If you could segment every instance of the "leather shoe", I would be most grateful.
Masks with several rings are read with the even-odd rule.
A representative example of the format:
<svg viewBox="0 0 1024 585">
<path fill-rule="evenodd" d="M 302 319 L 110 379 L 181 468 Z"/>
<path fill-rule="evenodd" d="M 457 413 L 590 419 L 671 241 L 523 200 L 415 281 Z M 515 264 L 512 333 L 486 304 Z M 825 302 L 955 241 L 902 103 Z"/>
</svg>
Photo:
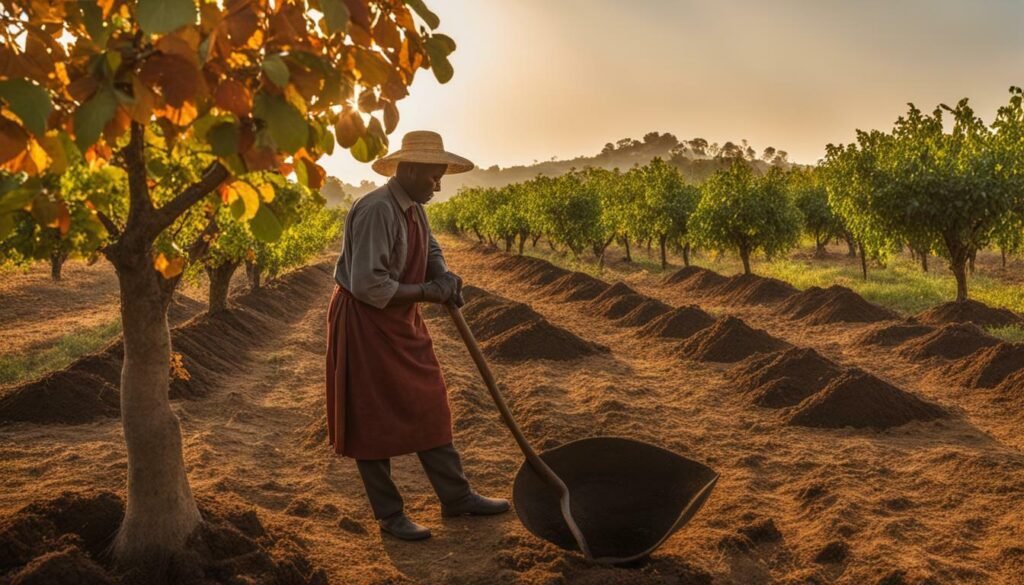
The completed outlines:
<svg viewBox="0 0 1024 585">
<path fill-rule="evenodd" d="M 442 505 L 441 510 L 443 517 L 451 517 L 467 515 L 492 515 L 507 512 L 510 508 L 509 500 L 498 498 L 490 498 L 482 496 L 474 492 L 472 492 L 462 499 L 450 505 Z"/>
<path fill-rule="evenodd" d="M 378 520 L 382 532 L 387 533 L 402 540 L 422 540 L 430 537 L 431 533 L 430 529 L 424 526 L 417 524 L 409 519 L 404 513 L 399 513 L 386 518 Z"/>
</svg>

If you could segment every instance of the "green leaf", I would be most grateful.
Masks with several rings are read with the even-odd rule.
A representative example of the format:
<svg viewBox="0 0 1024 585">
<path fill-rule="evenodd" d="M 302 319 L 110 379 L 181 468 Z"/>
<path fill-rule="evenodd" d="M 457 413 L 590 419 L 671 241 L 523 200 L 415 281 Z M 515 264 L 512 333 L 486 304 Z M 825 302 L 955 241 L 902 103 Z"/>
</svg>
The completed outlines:
<svg viewBox="0 0 1024 585">
<path fill-rule="evenodd" d="M 116 97 L 113 91 L 108 88 L 101 88 L 92 97 L 76 110 L 73 117 L 75 134 L 75 143 L 83 151 L 92 146 L 98 139 L 104 127 L 114 116 L 117 104 Z"/>
<path fill-rule="evenodd" d="M 53 107 L 48 93 L 42 88 L 22 78 L 0 81 L 0 96 L 8 103 L 9 109 L 21 119 L 25 127 L 38 136 L 42 136 L 46 129 L 46 120 Z"/>
<path fill-rule="evenodd" d="M 453 40 L 445 35 L 441 34 L 435 34 L 425 40 L 425 48 L 430 60 L 431 68 L 439 83 L 445 84 L 452 78 L 454 71 L 448 57 L 455 49 L 455 44 Z"/>
<path fill-rule="evenodd" d="M 308 138 L 308 126 L 302 114 L 293 106 L 279 96 L 262 93 L 256 95 L 254 105 L 254 113 L 256 117 L 263 120 L 267 125 L 271 137 L 279 148 L 284 152 L 295 153 L 306 145 Z"/>
<path fill-rule="evenodd" d="M 440 23 L 439 17 L 428 8 L 422 0 L 405 0 L 405 4 L 414 10 L 427 24 L 432 29 L 436 29 Z"/>
<path fill-rule="evenodd" d="M 254 236 L 258 239 L 265 242 L 270 243 L 277 241 L 281 236 L 283 231 L 283 227 L 277 217 L 267 205 L 261 205 L 249 224 Z"/>
<path fill-rule="evenodd" d="M 198 11 L 194 0 L 138 0 L 136 12 L 136 19 L 141 29 L 148 34 L 164 34 L 175 30 L 183 26 L 196 23 Z"/>
<path fill-rule="evenodd" d="M 239 128 L 236 124 L 229 122 L 214 125 L 206 134 L 206 139 L 211 147 L 213 154 L 219 157 L 225 157 L 237 153 L 239 144 L 240 134 Z"/>
<path fill-rule="evenodd" d="M 14 223 L 13 214 L 0 214 L 0 241 L 7 237 L 14 229 Z"/>
<path fill-rule="evenodd" d="M 344 32 L 350 17 L 348 9 L 343 0 L 321 0 L 322 9 L 323 11 L 328 35 L 332 35 L 338 32 Z"/>
<path fill-rule="evenodd" d="M 284 88 L 289 81 L 290 75 L 287 65 L 279 54 L 271 54 L 265 58 L 262 64 L 263 70 L 271 81 L 280 88 Z"/>
<path fill-rule="evenodd" d="M 87 32 L 95 44 L 100 48 L 104 48 L 111 33 L 111 29 L 103 19 L 102 10 L 96 3 L 82 2 L 77 3 L 82 13 L 83 20 Z"/>
</svg>

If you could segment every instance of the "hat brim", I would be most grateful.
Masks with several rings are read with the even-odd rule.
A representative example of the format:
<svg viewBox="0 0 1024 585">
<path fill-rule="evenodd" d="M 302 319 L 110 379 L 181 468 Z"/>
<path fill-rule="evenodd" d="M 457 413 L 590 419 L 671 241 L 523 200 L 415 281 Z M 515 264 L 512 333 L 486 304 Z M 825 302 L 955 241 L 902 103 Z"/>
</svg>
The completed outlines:
<svg viewBox="0 0 1024 585">
<path fill-rule="evenodd" d="M 389 177 L 395 176 L 399 162 L 407 162 L 431 164 L 447 164 L 446 174 L 454 174 L 466 172 L 475 168 L 475 164 L 465 158 L 446 151 L 432 152 L 420 152 L 399 150 L 372 162 L 372 169 L 382 175 Z"/>
</svg>

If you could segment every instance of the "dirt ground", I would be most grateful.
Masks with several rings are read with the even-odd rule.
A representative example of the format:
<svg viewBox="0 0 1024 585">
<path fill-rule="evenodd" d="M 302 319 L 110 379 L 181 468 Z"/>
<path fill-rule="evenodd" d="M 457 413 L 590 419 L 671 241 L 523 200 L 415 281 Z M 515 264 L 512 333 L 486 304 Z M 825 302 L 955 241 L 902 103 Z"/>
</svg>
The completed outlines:
<svg viewBox="0 0 1024 585">
<path fill-rule="evenodd" d="M 877 322 L 812 325 L 783 317 L 772 304 L 722 304 L 718 299 L 664 285 L 641 271 L 627 277 L 630 288 L 673 307 L 694 304 L 716 317 L 731 315 L 743 321 L 733 331 L 757 329 L 782 345 L 809 348 L 843 368 L 855 367 L 937 407 L 947 415 L 884 430 L 812 428 L 787 424 L 785 411 L 753 405 L 740 387 L 738 370 L 752 363 L 700 361 L 681 353 L 684 340 L 645 335 L 597 312 L 591 300 L 568 301 L 500 266 L 500 256 L 448 237 L 441 241 L 452 269 L 484 291 L 527 304 L 551 326 L 608 349 L 572 360 L 493 359 L 492 367 L 526 436 L 544 449 L 587 436 L 618 435 L 650 442 L 707 464 L 722 475 L 704 510 L 642 565 L 628 569 L 594 566 L 530 535 L 512 513 L 490 518 L 441 518 L 439 506 L 414 455 L 394 459 L 394 474 L 412 518 L 433 528 L 434 538 L 416 544 L 381 537 L 372 519 L 353 461 L 328 455 L 323 418 L 323 369 L 326 307 L 333 284 L 324 271 L 314 301 L 292 307 L 274 333 L 251 340 L 242 374 L 198 400 L 177 401 L 191 483 L 199 495 L 221 495 L 249 504 L 272 523 L 287 524 L 303 535 L 311 561 L 326 570 L 331 583 L 736 583 L 841 583 L 845 584 L 954 583 L 1018 584 L 1024 568 L 1024 442 L 1019 433 L 1024 404 L 953 383 L 946 358 L 911 360 L 889 347 L 867 346 L 856 341 Z M 72 426 L 19 423 L 0 426 L 0 517 L 34 501 L 81 488 L 120 491 L 124 485 L 125 453 L 117 419 Z M 457 445 L 474 488 L 487 495 L 511 497 L 511 482 L 523 458 L 500 420 L 460 339 L 441 311 L 424 311 L 448 383 Z"/>
</svg>

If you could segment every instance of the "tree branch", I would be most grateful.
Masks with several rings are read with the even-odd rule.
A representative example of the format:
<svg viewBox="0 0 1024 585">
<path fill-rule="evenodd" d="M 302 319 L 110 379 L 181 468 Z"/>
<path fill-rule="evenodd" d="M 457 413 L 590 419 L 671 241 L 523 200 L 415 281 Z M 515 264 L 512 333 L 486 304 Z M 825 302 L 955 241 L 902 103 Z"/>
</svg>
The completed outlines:
<svg viewBox="0 0 1024 585">
<path fill-rule="evenodd" d="M 107 231 L 114 239 L 121 235 L 121 230 L 107 215 L 102 212 L 97 210 L 96 213 L 99 220 L 103 225 Z"/>
<path fill-rule="evenodd" d="M 144 153 L 144 127 L 136 122 L 132 122 L 130 130 L 130 141 L 122 151 L 128 176 L 129 188 L 129 212 L 125 231 L 133 234 L 139 231 L 145 232 L 144 225 L 148 222 L 153 210 L 153 206 L 148 187 Z"/>
<path fill-rule="evenodd" d="M 156 218 L 152 227 L 154 236 L 169 226 L 179 217 L 222 183 L 231 173 L 219 162 L 213 162 L 204 172 L 200 180 L 188 187 L 169 202 L 155 211 Z"/>
</svg>

